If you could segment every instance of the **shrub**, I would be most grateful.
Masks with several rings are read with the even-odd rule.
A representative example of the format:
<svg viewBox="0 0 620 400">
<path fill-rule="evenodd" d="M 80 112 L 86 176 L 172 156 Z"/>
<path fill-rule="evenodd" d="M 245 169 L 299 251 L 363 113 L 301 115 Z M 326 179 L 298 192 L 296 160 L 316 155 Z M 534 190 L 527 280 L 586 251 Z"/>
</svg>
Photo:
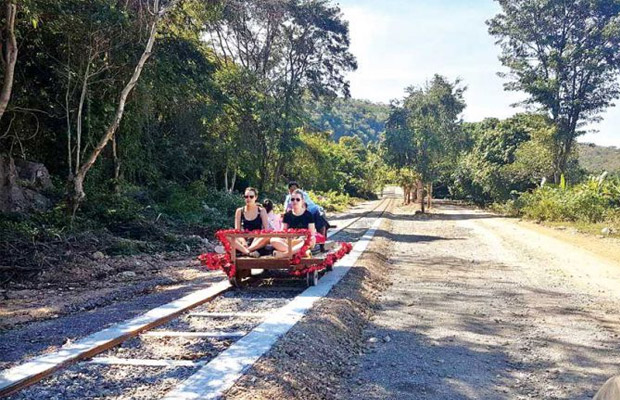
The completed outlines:
<svg viewBox="0 0 620 400">
<path fill-rule="evenodd" d="M 232 224 L 232 219 L 237 208 L 243 205 L 243 199 L 237 194 L 217 190 L 207 187 L 202 181 L 197 181 L 186 187 L 175 184 L 165 186 L 156 193 L 156 200 L 158 204 L 158 208 L 162 213 L 185 222 L 197 224 L 200 223 L 207 223 L 211 225 L 222 224 L 227 225 L 225 221 L 230 219 L 229 224 Z"/>
<path fill-rule="evenodd" d="M 530 193 L 524 193 L 519 199 L 520 208 L 524 216 L 535 220 L 560 221 L 600 222 L 617 212 L 618 202 L 620 194 L 616 192 L 616 181 L 607 182 L 603 178 L 591 178 L 587 181 L 573 187 L 566 188 L 550 186 L 541 187 Z"/>
<path fill-rule="evenodd" d="M 327 211 L 342 211 L 346 208 L 355 204 L 359 201 L 357 198 L 352 197 L 345 193 L 341 193 L 334 191 L 322 192 L 318 192 L 308 191 L 308 194 L 313 201 L 324 208 Z"/>
</svg>

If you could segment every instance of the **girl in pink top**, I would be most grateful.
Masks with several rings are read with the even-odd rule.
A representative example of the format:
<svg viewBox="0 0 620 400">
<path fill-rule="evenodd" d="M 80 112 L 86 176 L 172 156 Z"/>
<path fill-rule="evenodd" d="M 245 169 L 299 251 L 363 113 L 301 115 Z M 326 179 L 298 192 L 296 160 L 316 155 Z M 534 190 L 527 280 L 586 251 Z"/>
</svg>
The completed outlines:
<svg viewBox="0 0 620 400">
<path fill-rule="evenodd" d="M 267 213 L 268 225 L 268 229 L 272 231 L 278 231 L 282 230 L 282 223 L 281 216 L 273 212 L 273 202 L 267 198 L 263 203 L 264 208 Z"/>
</svg>

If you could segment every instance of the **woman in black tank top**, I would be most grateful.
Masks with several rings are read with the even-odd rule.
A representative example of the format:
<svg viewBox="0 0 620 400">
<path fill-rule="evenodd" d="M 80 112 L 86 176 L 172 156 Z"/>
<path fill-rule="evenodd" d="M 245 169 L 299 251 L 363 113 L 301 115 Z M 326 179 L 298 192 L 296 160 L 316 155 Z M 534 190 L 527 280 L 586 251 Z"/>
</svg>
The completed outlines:
<svg viewBox="0 0 620 400">
<path fill-rule="evenodd" d="M 261 216 L 262 207 L 258 206 L 258 211 L 255 219 L 250 220 L 245 217 L 245 210 L 244 212 L 245 207 L 242 208 L 241 219 L 241 224 L 242 230 L 251 231 L 257 230 L 261 230 L 263 226 Z"/>
<path fill-rule="evenodd" d="M 252 187 L 248 187 L 244 192 L 245 206 L 237 209 L 235 216 L 235 229 L 240 230 L 251 231 L 267 229 L 268 223 L 267 213 L 264 209 L 256 204 L 258 195 L 258 191 Z M 239 238 L 233 243 L 233 247 L 244 256 L 259 257 L 257 250 L 263 247 L 269 243 L 269 238 L 258 238 L 247 240 L 243 238 Z"/>
</svg>

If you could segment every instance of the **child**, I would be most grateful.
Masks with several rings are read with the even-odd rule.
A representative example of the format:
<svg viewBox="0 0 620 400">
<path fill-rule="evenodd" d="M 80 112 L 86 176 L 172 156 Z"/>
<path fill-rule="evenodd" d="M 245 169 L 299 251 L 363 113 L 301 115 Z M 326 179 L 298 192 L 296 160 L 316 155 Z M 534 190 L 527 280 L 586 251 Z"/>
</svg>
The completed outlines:
<svg viewBox="0 0 620 400">
<path fill-rule="evenodd" d="M 273 203 L 270 199 L 265 199 L 263 203 L 264 208 L 267 213 L 268 225 L 268 229 L 274 231 L 278 231 L 282 230 L 282 222 L 280 216 L 273 212 Z"/>
</svg>

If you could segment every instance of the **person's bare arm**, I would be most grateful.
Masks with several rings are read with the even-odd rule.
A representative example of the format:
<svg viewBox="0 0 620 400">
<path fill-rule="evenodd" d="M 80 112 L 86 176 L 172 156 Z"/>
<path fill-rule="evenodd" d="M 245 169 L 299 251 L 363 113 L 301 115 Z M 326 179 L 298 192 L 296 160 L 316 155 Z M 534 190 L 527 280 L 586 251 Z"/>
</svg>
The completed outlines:
<svg viewBox="0 0 620 400">
<path fill-rule="evenodd" d="M 261 208 L 260 214 L 262 222 L 262 229 L 264 230 L 268 230 L 269 228 L 268 216 L 266 210 L 263 208 Z"/>
<path fill-rule="evenodd" d="M 235 220 L 234 227 L 236 230 L 240 230 L 241 228 L 241 218 L 242 208 L 238 208 L 236 211 L 235 216 Z"/>
<path fill-rule="evenodd" d="M 309 231 L 310 229 L 311 236 L 311 240 L 310 247 L 312 248 L 315 246 L 316 242 L 316 230 L 315 223 L 310 223 L 308 226 Z"/>
</svg>

